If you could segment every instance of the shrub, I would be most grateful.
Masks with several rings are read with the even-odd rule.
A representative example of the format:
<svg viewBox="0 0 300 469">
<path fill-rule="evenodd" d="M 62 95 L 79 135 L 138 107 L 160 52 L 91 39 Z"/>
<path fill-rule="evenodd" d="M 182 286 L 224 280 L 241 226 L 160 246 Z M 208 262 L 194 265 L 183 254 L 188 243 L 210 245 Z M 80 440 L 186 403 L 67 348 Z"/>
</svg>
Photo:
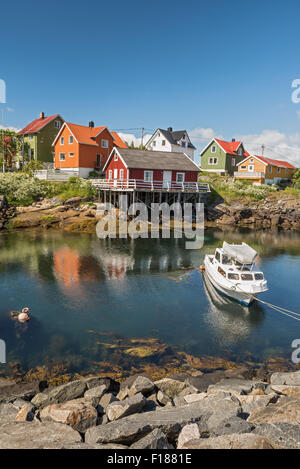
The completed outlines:
<svg viewBox="0 0 300 469">
<path fill-rule="evenodd" d="M 5 195 L 7 198 L 9 203 L 13 205 L 21 205 L 26 206 L 31 204 L 35 201 L 46 196 L 47 194 L 47 186 L 44 182 L 32 177 L 28 174 L 22 173 L 5 173 L 0 175 L 0 194 Z"/>
</svg>

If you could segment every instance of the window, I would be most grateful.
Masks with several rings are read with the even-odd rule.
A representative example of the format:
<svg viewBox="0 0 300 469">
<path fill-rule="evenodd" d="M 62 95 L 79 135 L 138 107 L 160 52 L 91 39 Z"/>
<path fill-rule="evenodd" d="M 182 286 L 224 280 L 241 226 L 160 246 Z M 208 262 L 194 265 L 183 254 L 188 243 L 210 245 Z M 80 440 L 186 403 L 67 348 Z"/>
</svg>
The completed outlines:
<svg viewBox="0 0 300 469">
<path fill-rule="evenodd" d="M 182 141 L 181 140 L 181 145 L 182 147 L 186 147 L 186 142 Z"/>
<path fill-rule="evenodd" d="M 211 152 L 214 153 L 216 152 L 216 147 L 214 144 L 211 148 Z"/>
<path fill-rule="evenodd" d="M 64 137 L 61 137 L 60 140 L 60 145 L 64 145 Z"/>
<path fill-rule="evenodd" d="M 256 273 L 254 274 L 255 280 L 263 280 L 264 278 L 264 277 L 263 273 Z"/>
<path fill-rule="evenodd" d="M 156 145 L 156 141 L 154 140 L 152 144 L 153 147 L 157 146 Z"/>
<path fill-rule="evenodd" d="M 99 168 L 101 167 L 101 154 L 97 154 L 96 157 L 96 167 Z"/>
<path fill-rule="evenodd" d="M 69 157 L 74 157 L 74 153 L 72 152 L 70 152 L 69 155 Z"/>
<path fill-rule="evenodd" d="M 225 272 L 219 265 L 218 270 L 218 272 L 224 276 L 225 278 L 226 274 Z"/>
<path fill-rule="evenodd" d="M 60 121 L 56 121 L 58 120 L 54 121 L 54 127 L 58 129 L 59 129 L 61 125 Z"/>
<path fill-rule="evenodd" d="M 232 265 L 232 261 L 228 256 L 223 254 L 222 259 L 222 264 L 225 265 Z"/>
<path fill-rule="evenodd" d="M 160 132 L 158 132 L 157 136 L 160 137 Z"/>
<path fill-rule="evenodd" d="M 253 278 L 252 274 L 241 274 L 241 279 L 244 281 L 252 281 L 253 279 Z"/>
<path fill-rule="evenodd" d="M 33 140 L 33 136 L 31 135 L 29 135 L 28 139 L 31 140 Z"/>
<path fill-rule="evenodd" d="M 162 146 L 165 146 L 166 142 L 165 140 L 162 140 Z"/>
<path fill-rule="evenodd" d="M 214 157 L 216 158 L 209 158 L 209 164 L 212 165 L 216 165 L 218 162 L 218 158 Z"/>
<path fill-rule="evenodd" d="M 120 179 L 123 180 L 124 178 L 124 169 L 120 169 Z"/>
<path fill-rule="evenodd" d="M 215 255 L 215 257 L 218 262 L 220 262 L 220 253 L 218 250 Z"/>
<path fill-rule="evenodd" d="M 108 148 L 108 140 L 104 139 L 103 140 L 102 138 L 101 143 L 102 148 Z"/>
<path fill-rule="evenodd" d="M 234 280 L 239 280 L 239 274 L 233 273 L 228 273 L 227 277 L 229 278 L 227 279 Z"/>
<path fill-rule="evenodd" d="M 112 170 L 109 170 L 108 174 L 108 178 L 111 179 L 112 179 Z"/>
<path fill-rule="evenodd" d="M 246 170 L 248 168 L 245 166 L 241 166 L 242 171 L 243 170 Z"/>
<path fill-rule="evenodd" d="M 252 157 L 250 160 L 250 163 L 253 163 L 254 161 L 254 159 Z"/>
<path fill-rule="evenodd" d="M 272 166 L 269 166 L 269 174 L 273 173 L 272 172 Z"/>
<path fill-rule="evenodd" d="M 288 176 L 289 173 L 289 169 L 287 167 L 286 169 L 286 173 Z"/>
<path fill-rule="evenodd" d="M 176 176 L 176 182 L 181 183 L 183 183 L 185 179 L 185 173 L 177 173 Z"/>
<path fill-rule="evenodd" d="M 65 161 L 65 153 L 60 153 L 59 156 L 59 161 Z"/>
<path fill-rule="evenodd" d="M 144 171 L 144 181 L 147 182 L 152 182 L 153 178 L 153 171 Z"/>
<path fill-rule="evenodd" d="M 69 144 L 73 144 L 73 136 L 69 136 Z"/>
<path fill-rule="evenodd" d="M 243 149 L 241 146 L 238 150 L 238 155 L 241 156 L 243 155 Z"/>
<path fill-rule="evenodd" d="M 232 158 L 232 166 L 234 167 L 236 164 L 236 159 L 234 158 Z"/>
<path fill-rule="evenodd" d="M 278 174 L 279 173 L 281 172 L 281 168 L 279 166 L 277 169 Z"/>
<path fill-rule="evenodd" d="M 114 161 L 118 161 L 118 156 L 117 152 L 115 152 L 114 157 Z"/>
<path fill-rule="evenodd" d="M 254 170 L 254 165 L 248 165 L 248 170 L 249 172 L 253 172 Z"/>
</svg>

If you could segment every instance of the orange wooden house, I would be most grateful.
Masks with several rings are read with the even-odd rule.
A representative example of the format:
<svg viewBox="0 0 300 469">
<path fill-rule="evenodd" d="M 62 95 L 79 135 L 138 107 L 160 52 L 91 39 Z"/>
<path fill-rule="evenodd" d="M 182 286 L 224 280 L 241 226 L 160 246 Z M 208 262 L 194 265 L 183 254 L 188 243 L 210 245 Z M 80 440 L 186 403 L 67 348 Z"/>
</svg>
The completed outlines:
<svg viewBox="0 0 300 469">
<path fill-rule="evenodd" d="M 127 148 L 127 146 L 116 132 L 110 132 L 106 126 L 101 126 L 95 127 L 93 122 L 89 122 L 89 126 L 84 126 L 65 122 L 53 143 L 55 156 L 55 169 L 65 170 L 77 172 L 79 177 L 88 177 L 91 171 L 97 171 L 101 172 L 113 148 L 114 147 Z"/>
<path fill-rule="evenodd" d="M 238 170 L 234 174 L 236 180 L 248 180 L 256 184 L 276 184 L 281 181 L 290 180 L 294 172 L 297 168 L 291 164 L 285 161 L 277 160 L 255 155 L 251 155 L 238 163 Z"/>
</svg>

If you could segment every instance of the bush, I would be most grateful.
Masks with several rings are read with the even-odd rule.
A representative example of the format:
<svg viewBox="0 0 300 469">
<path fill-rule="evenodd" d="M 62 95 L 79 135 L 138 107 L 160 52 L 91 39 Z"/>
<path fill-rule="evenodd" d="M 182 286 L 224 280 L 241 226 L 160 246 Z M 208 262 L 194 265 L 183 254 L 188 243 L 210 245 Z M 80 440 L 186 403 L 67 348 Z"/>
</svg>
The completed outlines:
<svg viewBox="0 0 300 469">
<path fill-rule="evenodd" d="M 66 200 L 72 197 L 81 197 L 90 200 L 94 199 L 98 191 L 95 189 L 90 181 L 76 177 L 71 177 L 66 184 L 54 183 L 49 183 L 48 197 L 58 196 L 62 200 Z"/>
<path fill-rule="evenodd" d="M 0 194 L 5 195 L 7 198 L 9 203 L 13 205 L 21 205 L 25 206 L 30 205 L 35 201 L 46 196 L 47 194 L 47 186 L 44 182 L 32 177 L 28 174 L 20 173 L 5 173 L 0 175 Z"/>
<path fill-rule="evenodd" d="M 254 185 L 246 181 L 244 183 L 243 181 L 227 182 L 218 178 L 211 181 L 211 186 L 215 193 L 216 193 L 226 200 L 228 201 L 244 197 L 255 200 L 263 200 L 266 196 L 270 194 L 278 191 L 278 187 L 274 185 L 271 186 L 267 185 L 259 185 L 261 186 Z"/>
</svg>

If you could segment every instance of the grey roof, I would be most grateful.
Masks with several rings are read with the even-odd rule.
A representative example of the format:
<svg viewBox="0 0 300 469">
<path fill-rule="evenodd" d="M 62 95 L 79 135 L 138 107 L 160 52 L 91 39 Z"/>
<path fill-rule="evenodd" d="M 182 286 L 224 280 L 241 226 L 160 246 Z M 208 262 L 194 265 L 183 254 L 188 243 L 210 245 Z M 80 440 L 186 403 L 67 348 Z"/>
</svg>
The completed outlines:
<svg viewBox="0 0 300 469">
<path fill-rule="evenodd" d="M 171 132 L 160 128 L 158 129 L 171 144 L 178 145 L 178 141 L 182 138 L 183 135 L 187 134 L 186 130 L 173 131 Z M 196 148 L 190 143 L 188 143 L 188 148 Z"/>
<path fill-rule="evenodd" d="M 200 171 L 199 167 L 186 155 L 183 153 L 140 150 L 134 149 L 128 149 L 118 148 L 117 150 L 129 168 L 146 169 L 171 170 L 186 171 Z"/>
<path fill-rule="evenodd" d="M 223 244 L 223 249 L 225 253 L 234 259 L 243 264 L 252 264 L 257 256 L 257 252 L 251 247 L 245 243 L 244 242 L 240 245 L 230 244 L 224 241 Z"/>
</svg>

